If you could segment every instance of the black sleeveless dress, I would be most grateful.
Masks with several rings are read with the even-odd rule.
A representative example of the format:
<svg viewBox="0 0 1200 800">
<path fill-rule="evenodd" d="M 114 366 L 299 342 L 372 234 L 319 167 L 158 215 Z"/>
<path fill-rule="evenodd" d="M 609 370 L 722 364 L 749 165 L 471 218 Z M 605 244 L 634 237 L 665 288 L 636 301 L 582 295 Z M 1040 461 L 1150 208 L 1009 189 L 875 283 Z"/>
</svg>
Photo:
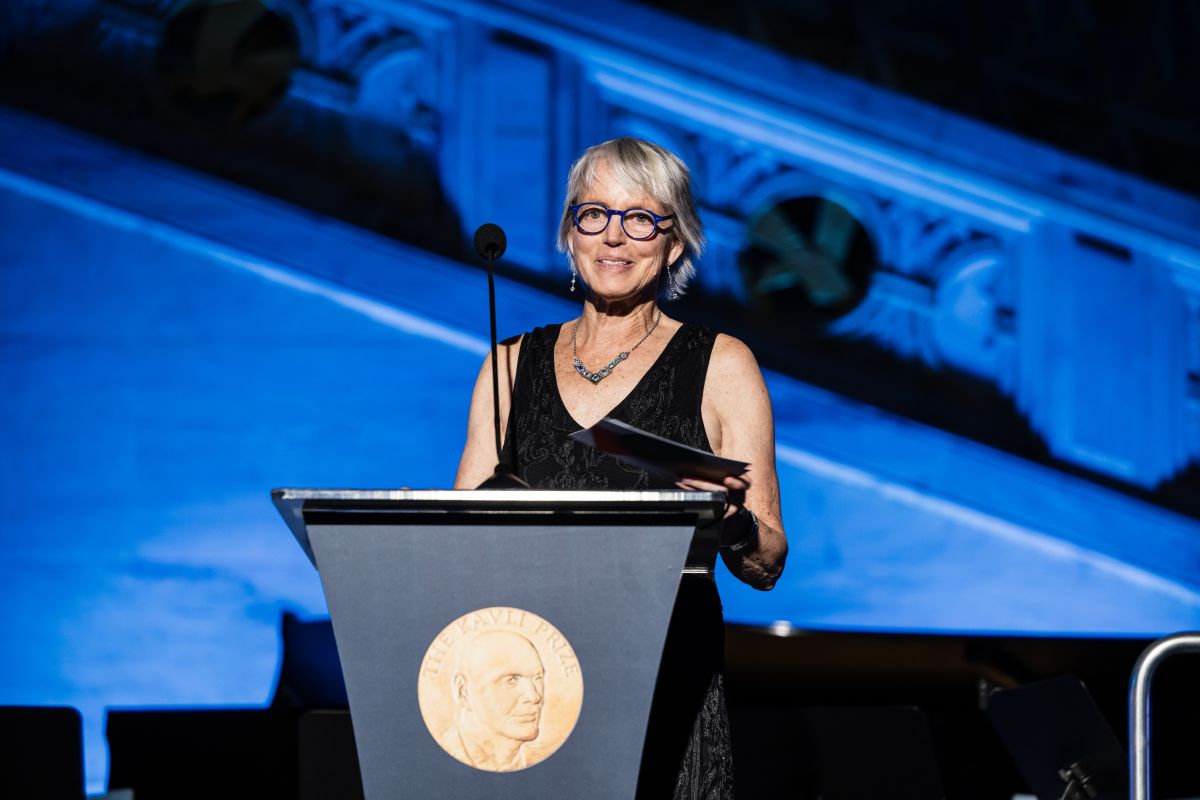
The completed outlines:
<svg viewBox="0 0 1200 800">
<path fill-rule="evenodd" d="M 640 800 L 732 800 L 733 770 L 722 672 L 724 636 L 720 602 L 714 581 L 708 576 L 684 575 L 670 624 L 650 719 L 638 791 Z M 620 489 L 674 489 L 674 484 L 567 438 L 580 428 L 568 412 L 559 394 L 553 355 L 561 325 L 551 325 L 524 335 L 518 358 L 509 420 L 502 458 L 533 488 L 581 490 Z M 707 329 L 683 324 L 635 388 L 609 415 L 647 431 L 711 452 L 701 415 L 701 398 L 715 334 Z"/>
</svg>

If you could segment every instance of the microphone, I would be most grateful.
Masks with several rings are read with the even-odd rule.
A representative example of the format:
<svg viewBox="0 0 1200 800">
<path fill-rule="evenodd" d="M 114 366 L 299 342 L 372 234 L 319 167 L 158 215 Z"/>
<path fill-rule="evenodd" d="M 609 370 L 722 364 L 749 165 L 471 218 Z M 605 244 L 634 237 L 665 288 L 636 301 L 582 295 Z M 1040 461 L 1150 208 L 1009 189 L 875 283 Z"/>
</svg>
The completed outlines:
<svg viewBox="0 0 1200 800">
<path fill-rule="evenodd" d="M 501 435 L 500 422 L 498 365 L 494 276 L 493 261 L 504 254 L 507 242 L 505 233 L 501 227 L 492 223 L 485 223 L 476 230 L 474 237 L 474 245 L 477 253 L 487 261 L 488 271 L 489 303 L 491 342 L 491 368 L 493 388 L 494 431 L 497 465 L 493 474 L 477 488 L 486 489 L 530 488 L 527 483 L 511 472 L 510 468 L 503 463 L 501 452 Z"/>
<path fill-rule="evenodd" d="M 505 233 L 501 227 L 493 223 L 485 223 L 476 230 L 474 237 L 474 247 L 480 257 L 487 260 L 498 259 L 505 253 L 507 241 Z"/>
</svg>

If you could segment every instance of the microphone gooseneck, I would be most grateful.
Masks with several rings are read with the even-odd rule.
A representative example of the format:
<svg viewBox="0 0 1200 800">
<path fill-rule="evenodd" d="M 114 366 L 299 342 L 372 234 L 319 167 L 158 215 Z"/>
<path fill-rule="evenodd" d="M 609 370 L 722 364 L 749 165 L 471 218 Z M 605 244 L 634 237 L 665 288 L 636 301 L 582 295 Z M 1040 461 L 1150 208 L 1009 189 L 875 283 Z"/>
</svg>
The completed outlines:
<svg viewBox="0 0 1200 800">
<path fill-rule="evenodd" d="M 501 453 L 501 439 L 499 397 L 498 356 L 494 275 L 493 262 L 502 256 L 506 249 L 507 240 L 503 229 L 492 223 L 485 223 L 476 230 L 474 237 L 474 246 L 476 251 L 487 263 L 489 298 L 490 335 L 495 447 L 497 459 L 496 471 L 478 488 L 528 488 L 527 484 L 512 473 L 503 463 Z"/>
</svg>

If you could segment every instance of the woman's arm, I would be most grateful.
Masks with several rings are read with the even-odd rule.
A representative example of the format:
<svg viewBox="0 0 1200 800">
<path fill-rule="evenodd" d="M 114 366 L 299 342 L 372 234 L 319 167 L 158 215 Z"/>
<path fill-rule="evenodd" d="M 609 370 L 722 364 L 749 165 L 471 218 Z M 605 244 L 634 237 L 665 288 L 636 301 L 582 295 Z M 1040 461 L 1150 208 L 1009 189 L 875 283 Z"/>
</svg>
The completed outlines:
<svg viewBox="0 0 1200 800">
<path fill-rule="evenodd" d="M 749 472 L 720 484 L 688 479 L 682 483 L 690 488 L 726 492 L 730 504 L 726 512 L 722 541 L 724 545 L 744 544 L 738 550 L 721 547 L 723 560 L 732 573 L 745 583 L 762 590 L 772 589 L 783 570 L 788 548 L 781 517 L 779 490 L 775 462 L 774 427 L 770 400 L 761 371 L 751 351 L 741 341 L 721 334 L 715 342 L 706 379 L 702 407 L 705 427 L 714 450 L 718 455 L 751 463 Z M 752 512 L 758 523 L 757 540 L 744 541 L 751 528 L 748 512 Z"/>
<path fill-rule="evenodd" d="M 466 440 L 454 485 L 454 489 L 474 489 L 493 474 L 498 463 L 495 447 L 493 400 L 491 368 L 491 353 L 486 356 L 477 378 L 472 396 L 468 419 Z M 500 422 L 502 442 L 506 432 L 516 365 L 521 339 L 517 337 L 498 344 L 500 404 Z"/>
</svg>

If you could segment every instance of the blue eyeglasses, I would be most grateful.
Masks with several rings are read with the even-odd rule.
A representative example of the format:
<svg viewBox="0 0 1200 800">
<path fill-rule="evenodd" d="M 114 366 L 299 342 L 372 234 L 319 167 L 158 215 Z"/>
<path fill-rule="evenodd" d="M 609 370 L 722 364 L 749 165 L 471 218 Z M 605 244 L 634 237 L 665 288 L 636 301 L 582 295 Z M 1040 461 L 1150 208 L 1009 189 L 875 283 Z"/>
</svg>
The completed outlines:
<svg viewBox="0 0 1200 800">
<path fill-rule="evenodd" d="M 674 215 L 662 216 L 646 209 L 638 208 L 623 210 L 610 209 L 599 203 L 590 202 L 571 205 L 569 209 L 576 226 L 580 232 L 589 235 L 598 235 L 607 229 L 612 216 L 619 216 L 621 220 L 621 227 L 630 238 L 640 240 L 652 238 L 656 233 L 668 230 L 660 227 L 661 223 L 673 219 Z"/>
</svg>

